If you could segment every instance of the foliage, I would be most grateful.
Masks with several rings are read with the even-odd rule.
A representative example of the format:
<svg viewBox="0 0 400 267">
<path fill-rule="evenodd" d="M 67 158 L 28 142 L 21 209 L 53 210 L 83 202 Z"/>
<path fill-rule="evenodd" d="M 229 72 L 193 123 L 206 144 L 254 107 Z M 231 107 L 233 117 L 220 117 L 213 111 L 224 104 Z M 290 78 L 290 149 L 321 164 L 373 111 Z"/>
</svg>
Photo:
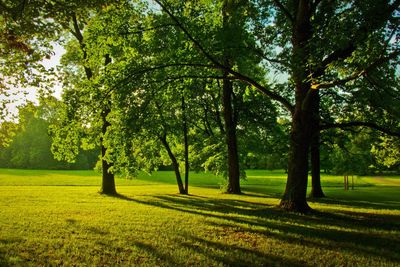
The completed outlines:
<svg viewBox="0 0 400 267">
<path fill-rule="evenodd" d="M 309 145 L 313 130 L 337 128 L 349 130 L 342 125 L 363 122 L 398 136 L 399 104 L 398 64 L 399 48 L 398 1 L 299 1 L 272 1 L 268 0 L 240 1 L 117 1 L 33 1 L 1 2 L 0 25 L 4 32 L 0 39 L 2 61 L 8 67 L 2 72 L 6 81 L 51 87 L 51 79 L 36 76 L 35 71 L 45 75 L 39 60 L 51 54 L 52 41 L 61 41 L 67 51 L 62 59 L 59 77 L 64 87 L 63 100 L 52 123 L 53 150 L 57 158 L 72 161 L 82 149 L 91 149 L 101 146 L 107 150 L 101 159 L 111 164 L 110 171 L 132 177 L 138 170 L 154 171 L 161 166 L 173 163 L 175 158 L 181 170 L 185 160 L 183 124 L 188 126 L 190 168 L 194 170 L 206 170 L 226 176 L 228 155 L 224 141 L 227 130 L 224 124 L 223 83 L 232 82 L 233 92 L 228 99 L 232 102 L 234 124 L 237 129 L 241 165 L 250 168 L 284 168 L 288 170 L 288 193 L 298 196 L 305 202 Z M 373 170 L 385 170 L 382 165 L 395 167 L 398 163 L 397 139 L 386 136 L 379 139 L 374 131 L 341 133 L 327 130 L 321 138 L 329 141 L 322 145 L 324 167 L 338 173 L 352 173 L 363 174 Z M 13 124 L 2 123 L 0 135 L 6 146 L 13 134 Z M 188 108 L 185 113 L 182 107 L 182 100 Z M 19 62 L 15 65 L 9 64 L 15 59 Z M 316 91 L 322 99 L 315 98 Z"/>
<path fill-rule="evenodd" d="M 376 158 L 378 162 L 379 163 L 389 168 L 400 167 L 400 142 L 399 138 L 383 136 L 379 136 L 380 142 L 377 143 L 372 146 L 372 150 L 371 151 L 372 153 Z"/>
<path fill-rule="evenodd" d="M 52 140 L 48 133 L 49 126 L 55 114 L 55 104 L 51 105 L 51 100 L 48 100 L 47 103 L 43 103 L 39 106 L 29 103 L 19 108 L 19 122 L 14 124 L 15 132 L 11 135 L 8 147 L 2 147 L 0 151 L 0 167 L 7 167 L 29 169 L 86 169 L 93 168 L 93 163 L 96 159 L 92 152 L 82 153 L 78 153 L 78 159 L 75 164 L 68 164 L 65 162 L 59 162 L 54 159 L 50 149 Z M 12 124 L 7 122 L 6 126 Z"/>
</svg>

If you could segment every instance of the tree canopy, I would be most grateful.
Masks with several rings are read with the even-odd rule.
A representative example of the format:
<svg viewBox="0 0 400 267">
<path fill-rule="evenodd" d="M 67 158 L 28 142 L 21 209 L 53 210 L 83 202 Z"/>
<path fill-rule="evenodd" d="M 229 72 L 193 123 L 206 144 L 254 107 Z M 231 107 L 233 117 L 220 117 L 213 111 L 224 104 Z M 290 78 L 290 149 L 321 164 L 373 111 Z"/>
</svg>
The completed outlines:
<svg viewBox="0 0 400 267">
<path fill-rule="evenodd" d="M 100 147 L 104 192 L 115 193 L 114 174 L 134 175 L 137 170 L 152 171 L 164 165 L 173 166 L 180 193 L 188 193 L 189 170 L 209 170 L 227 177 L 226 192 L 240 193 L 240 178 L 245 178 L 244 168 L 285 168 L 288 173 L 287 185 L 280 206 L 287 210 L 305 212 L 310 209 L 306 200 L 308 173 L 312 169 L 313 187 L 320 187 L 319 168 L 343 174 L 398 169 L 398 139 L 400 135 L 399 63 L 399 1 L 357 1 L 284 0 L 156 1 L 36 1 L 1 2 L 2 50 L 2 61 L 7 65 L 22 55 L 25 63 L 18 67 L 7 67 L 2 74 L 10 81 L 23 81 L 21 74 L 33 78 L 26 70 L 40 65 L 40 59 L 51 53 L 52 43 L 61 41 L 66 50 L 57 75 L 65 87 L 57 117 L 52 121 L 53 151 L 58 158 L 73 160 L 81 149 Z M 7 140 L 12 138 L 12 132 L 3 134 Z M 37 77 L 49 87 L 50 81 Z M 25 64 L 27 59 L 37 63 Z M 12 127 L 4 123 L 4 129 Z"/>
</svg>

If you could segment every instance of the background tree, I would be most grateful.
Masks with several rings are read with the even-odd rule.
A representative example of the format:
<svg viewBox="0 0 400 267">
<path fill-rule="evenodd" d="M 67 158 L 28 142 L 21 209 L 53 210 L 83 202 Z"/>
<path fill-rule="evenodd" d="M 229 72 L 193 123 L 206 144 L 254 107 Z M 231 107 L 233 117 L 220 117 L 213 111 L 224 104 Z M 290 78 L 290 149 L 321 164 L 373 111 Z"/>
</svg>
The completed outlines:
<svg viewBox="0 0 400 267">
<path fill-rule="evenodd" d="M 65 81 L 69 83 L 70 91 L 64 95 L 67 109 L 75 109 L 75 114 L 64 116 L 65 122 L 61 123 L 55 133 L 67 135 L 69 130 L 68 121 L 84 125 L 91 129 L 85 133 L 91 135 L 91 141 L 100 144 L 101 152 L 102 186 L 101 192 L 107 194 L 116 194 L 114 174 L 118 168 L 114 166 L 118 163 L 115 155 L 119 148 L 114 146 L 118 144 L 112 140 L 115 133 L 111 133 L 112 125 L 115 114 L 113 114 L 113 88 L 107 87 L 108 81 L 114 79 L 113 65 L 124 64 L 125 56 L 131 56 L 136 51 L 130 39 L 126 40 L 121 32 L 125 30 L 123 23 L 139 23 L 141 11 L 140 6 L 135 6 L 126 1 L 120 1 L 107 5 L 103 5 L 96 9 L 89 8 L 84 12 L 81 8 L 81 15 L 74 13 L 70 14 L 70 23 L 67 27 L 73 38 L 68 45 L 68 52 L 63 58 Z M 69 144 L 60 144 L 55 141 L 55 146 L 64 146 Z M 80 141 L 74 143 L 79 145 Z M 79 133 L 74 136 L 79 137 Z"/>
<path fill-rule="evenodd" d="M 14 124 L 15 132 L 10 136 L 9 146 L 0 148 L 1 167 L 28 169 L 86 169 L 93 168 L 97 158 L 91 151 L 83 152 L 78 150 L 77 160 L 72 164 L 55 160 L 51 152 L 51 138 L 49 134 L 49 125 L 55 118 L 58 101 L 54 99 L 45 99 L 37 106 L 30 102 L 19 108 L 19 118 L 18 122 Z"/>
</svg>

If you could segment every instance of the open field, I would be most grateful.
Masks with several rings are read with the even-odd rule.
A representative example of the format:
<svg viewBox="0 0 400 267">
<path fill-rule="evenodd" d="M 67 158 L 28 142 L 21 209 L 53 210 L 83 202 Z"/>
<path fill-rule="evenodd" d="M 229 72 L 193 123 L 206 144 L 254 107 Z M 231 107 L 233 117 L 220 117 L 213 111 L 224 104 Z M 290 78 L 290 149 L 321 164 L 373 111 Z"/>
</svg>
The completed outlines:
<svg viewBox="0 0 400 267">
<path fill-rule="evenodd" d="M 242 182 L 244 195 L 234 195 L 220 194 L 221 179 L 208 174 L 191 174 L 190 196 L 178 196 L 173 172 L 158 172 L 151 176 L 142 173 L 134 180 L 117 179 L 117 187 L 120 197 L 110 197 L 98 194 L 100 176 L 93 171 L 33 171 L 0 169 L 0 266 L 45 266 L 49 265 L 80 266 L 247 266 L 400 266 L 400 193 L 399 177 L 382 178 L 366 177 L 355 177 L 355 190 L 343 191 L 343 177 L 333 176 L 322 176 L 324 191 L 330 197 L 322 200 L 309 200 L 315 212 L 306 215 L 284 212 L 276 208 L 284 188 L 285 176 L 282 172 L 258 171 L 249 171 L 247 180 Z"/>
</svg>

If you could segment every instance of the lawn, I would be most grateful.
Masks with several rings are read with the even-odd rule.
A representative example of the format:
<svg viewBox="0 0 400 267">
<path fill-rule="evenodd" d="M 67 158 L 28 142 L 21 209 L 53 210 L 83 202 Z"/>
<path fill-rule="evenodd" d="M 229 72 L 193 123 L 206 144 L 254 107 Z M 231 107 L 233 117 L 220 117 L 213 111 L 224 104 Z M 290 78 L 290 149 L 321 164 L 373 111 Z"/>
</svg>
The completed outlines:
<svg viewBox="0 0 400 267">
<path fill-rule="evenodd" d="M 177 189 L 172 172 L 159 172 L 149 175 L 142 173 L 135 179 L 116 179 L 117 187 L 120 197 L 110 197 L 98 194 L 100 176 L 93 171 L 48 171 L 0 170 L 0 266 L 210 266 L 400 266 L 400 184 L 400 177 L 381 178 L 369 177 L 355 177 L 355 190 L 343 191 L 343 177 L 323 175 L 322 179 L 325 193 L 330 197 L 322 200 L 309 200 L 314 212 L 307 215 L 283 212 L 276 207 L 285 185 L 284 173 L 275 171 L 249 171 L 247 180 L 242 182 L 244 195 L 222 194 L 220 190 L 221 178 L 208 174 L 191 174 L 190 196 L 176 195 Z"/>
</svg>

